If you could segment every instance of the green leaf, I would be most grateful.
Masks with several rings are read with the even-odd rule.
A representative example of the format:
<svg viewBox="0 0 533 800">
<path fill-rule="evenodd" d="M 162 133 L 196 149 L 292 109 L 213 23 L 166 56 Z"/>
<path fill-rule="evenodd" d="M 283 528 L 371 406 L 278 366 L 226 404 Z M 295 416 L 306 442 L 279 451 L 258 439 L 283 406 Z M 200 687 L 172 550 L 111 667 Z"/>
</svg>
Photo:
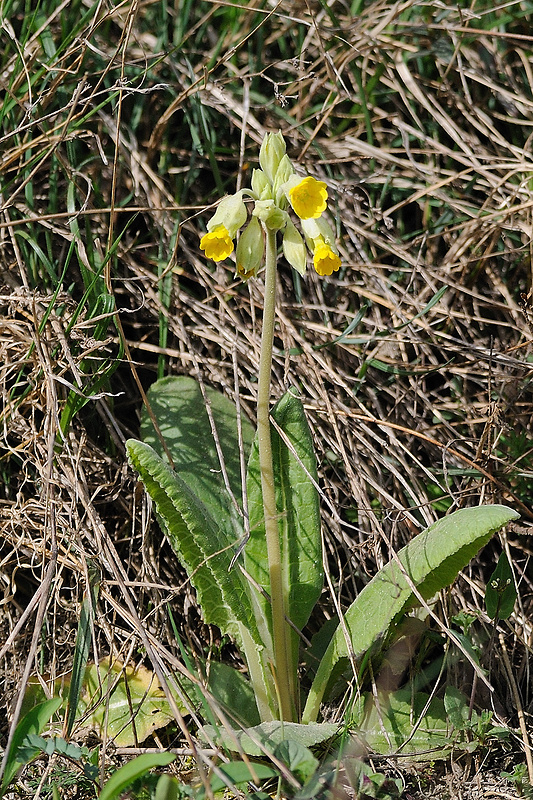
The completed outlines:
<svg viewBox="0 0 533 800">
<path fill-rule="evenodd" d="M 473 642 L 471 637 L 461 632 L 454 631 L 454 637 L 458 645 L 453 644 L 460 652 L 468 657 L 472 663 L 477 665 L 481 674 L 485 672 L 479 665 L 480 661 L 479 656 L 479 651 Z"/>
<path fill-rule="evenodd" d="M 472 723 L 469 717 L 469 702 L 466 696 L 454 686 L 447 686 L 445 691 L 444 702 L 446 713 L 451 723 L 456 730 L 461 731 L 472 727 Z"/>
<path fill-rule="evenodd" d="M 230 570 L 232 547 L 239 535 L 230 536 L 223 528 L 224 512 L 221 507 L 218 517 L 213 518 L 207 507 L 180 477 L 157 454 L 149 445 L 130 439 L 126 444 L 130 461 L 139 474 L 150 496 L 155 503 L 159 519 L 173 548 L 185 568 L 196 591 L 205 622 L 217 625 L 223 633 L 230 633 L 243 646 L 242 625 L 247 629 L 257 645 L 261 644 L 248 592 L 248 584 L 240 570 Z M 217 502 L 212 498 L 212 507 Z"/>
<path fill-rule="evenodd" d="M 317 470 L 312 437 L 301 400 L 294 389 L 290 389 L 273 408 L 271 416 L 286 438 L 288 445 L 272 425 L 272 449 L 280 536 L 284 569 L 284 587 L 288 600 L 288 617 L 300 631 L 305 625 L 323 589 L 323 574 L 319 500 L 317 488 Z M 254 442 L 248 467 L 247 482 L 250 528 L 251 535 L 245 550 L 245 568 L 254 581 L 270 593 L 270 588 L 257 442 Z M 270 603 L 256 591 L 257 616 L 271 622 Z M 297 663 L 298 635 L 293 630 L 294 663 Z"/>
<path fill-rule="evenodd" d="M 303 784 L 308 781 L 318 768 L 319 761 L 308 748 L 297 742 L 292 740 L 283 740 L 275 749 L 274 756 L 287 766 L 293 776 L 295 776 L 299 782 Z"/>
<path fill-rule="evenodd" d="M 261 781 L 276 777 L 279 775 L 278 771 L 269 765 L 257 763 L 231 762 L 220 766 L 219 769 L 228 780 L 224 780 L 217 775 L 213 775 L 211 779 L 211 790 L 214 793 L 245 783 L 252 782 L 257 784 Z M 205 797 L 205 791 L 202 787 L 198 793 L 198 800 Z"/>
<path fill-rule="evenodd" d="M 160 753 L 146 753 L 138 756 L 117 770 L 106 783 L 99 796 L 99 800 L 113 800 L 121 795 L 133 782 L 147 773 L 153 768 L 158 767 L 166 766 L 176 759 L 176 755 L 169 753 L 162 752 Z"/>
<path fill-rule="evenodd" d="M 186 376 L 159 380 L 149 390 L 150 405 L 173 462 L 175 472 L 165 471 L 140 443 L 129 443 L 130 456 L 156 505 L 157 513 L 171 544 L 187 571 L 196 590 L 205 621 L 212 623 L 235 638 L 247 662 L 256 697 L 264 718 L 270 718 L 271 698 L 276 694 L 263 649 L 269 642 L 261 636 L 269 631 L 261 615 L 257 617 L 252 607 L 250 585 L 238 566 L 230 569 L 236 548 L 244 541 L 243 517 L 235 506 L 242 504 L 241 443 L 247 457 L 254 434 L 251 424 L 242 416 L 240 422 L 241 438 L 235 405 L 218 392 L 206 387 L 206 394 L 217 433 L 222 459 L 217 449 L 201 389 L 197 382 Z M 142 437 L 151 444 L 161 459 L 165 459 L 164 448 L 146 411 L 141 424 Z M 262 633 L 258 631 L 257 618 L 262 625 Z"/>
<path fill-rule="evenodd" d="M 234 541 L 243 535 L 242 524 L 225 485 L 218 454 L 203 396 L 198 382 L 187 376 L 173 376 L 158 380 L 150 388 L 147 394 L 149 403 L 172 459 L 174 470 L 189 488 L 202 502 L 213 519 L 224 527 L 230 540 Z M 238 425 L 235 403 L 209 386 L 204 388 L 217 432 L 229 485 L 240 506 L 242 506 L 242 482 L 240 464 Z M 145 443 L 150 444 L 162 459 L 166 461 L 166 454 L 147 411 L 143 409 L 141 420 L 141 438 Z M 245 416 L 240 417 L 245 463 L 249 453 L 254 434 L 254 428 Z"/>
<path fill-rule="evenodd" d="M 127 747 L 143 742 L 154 731 L 166 726 L 175 718 L 155 673 L 142 666 L 126 666 L 121 662 L 115 661 L 109 669 L 109 658 L 105 657 L 97 665 L 91 664 L 86 667 L 76 706 L 77 719 L 83 718 L 85 725 L 95 730 L 99 736 L 112 739 L 115 745 Z M 36 678 L 30 678 L 23 702 L 23 708 L 34 704 L 43 697 L 42 686 Z M 70 700 L 73 672 L 62 676 L 54 682 L 54 695 L 68 694 Z M 182 713 L 187 711 L 176 693 L 175 700 Z M 67 699 L 58 697 L 60 707 L 67 709 Z"/>
<path fill-rule="evenodd" d="M 331 723 L 300 724 L 275 720 L 266 722 L 245 730 L 233 730 L 225 728 L 218 730 L 211 726 L 204 726 L 205 733 L 212 741 L 216 741 L 231 751 L 236 751 L 240 749 L 248 755 L 258 756 L 274 752 L 277 746 L 284 740 L 291 740 L 305 747 L 310 747 L 333 738 L 339 733 L 339 726 Z"/>
<path fill-rule="evenodd" d="M 65 756 L 73 760 L 80 760 L 84 754 L 82 749 L 78 746 L 60 737 L 55 737 L 46 739 L 36 734 L 30 733 L 25 738 L 22 745 L 18 751 L 18 760 L 24 763 L 28 763 L 32 758 L 42 752 L 50 756 L 55 753 Z"/>
<path fill-rule="evenodd" d="M 3 795 L 6 789 L 14 778 L 22 762 L 18 761 L 19 750 L 22 746 L 25 739 L 31 733 L 40 734 L 43 730 L 55 712 L 60 708 L 62 701 L 60 698 L 53 698 L 37 705 L 25 714 L 17 725 L 6 760 L 1 790 L 1 795 Z"/>
<path fill-rule="evenodd" d="M 17 754 L 17 760 L 21 763 L 27 764 L 36 756 L 47 750 L 47 744 L 53 740 L 43 738 L 37 734 L 30 733 L 25 738 L 22 744 L 18 749 Z"/>
<path fill-rule="evenodd" d="M 350 757 L 344 760 L 343 765 L 349 778 L 353 792 L 357 800 L 370 800 L 374 798 L 381 800 L 391 800 L 402 797 L 404 793 L 404 782 L 401 777 L 393 779 L 384 774 L 377 772 L 371 764 L 367 764 L 359 758 Z M 312 800 L 312 796 L 307 793 L 304 797 L 299 793 L 294 800 Z M 331 781 L 333 785 L 337 776 L 333 774 Z"/>
<path fill-rule="evenodd" d="M 211 661 L 209 665 L 208 680 L 208 687 L 215 698 L 235 720 L 246 726 L 253 726 L 259 724 L 260 720 L 253 688 L 244 675 L 236 669 L 222 662 Z"/>
<path fill-rule="evenodd" d="M 410 607 L 418 603 L 410 584 L 414 585 L 425 600 L 453 582 L 459 572 L 498 529 L 520 515 L 506 506 L 492 505 L 459 510 L 438 521 L 416 537 L 398 553 L 399 565 L 396 559 L 391 560 L 364 588 L 345 614 L 345 622 L 355 659 L 360 661 L 365 653 L 382 646 L 391 628 Z M 331 641 L 319 666 L 309 694 L 302 718 L 304 722 L 314 721 L 317 717 L 322 696 L 330 674 L 339 660 L 348 656 L 348 647 L 343 629 L 340 625 Z"/>
<path fill-rule="evenodd" d="M 407 687 L 381 697 L 378 706 L 373 695 L 368 695 L 365 705 L 365 716 L 357 734 L 371 750 L 384 755 L 389 755 L 401 749 L 401 753 L 416 758 L 417 754 L 423 755 L 424 759 L 447 758 L 454 743 L 450 738 L 446 717 L 446 712 L 443 701 L 439 698 L 430 699 L 428 694 L 419 692 L 413 694 L 411 687 Z"/>
<path fill-rule="evenodd" d="M 185 376 L 163 378 L 155 382 L 148 392 L 149 403 L 173 462 L 174 471 L 164 472 L 145 448 L 142 458 L 140 443 L 128 442 L 128 452 L 156 506 L 158 514 L 173 548 L 186 569 L 196 590 L 205 621 L 215 623 L 223 632 L 231 633 L 243 647 L 240 623 L 249 629 L 256 644 L 260 644 L 248 596 L 248 584 L 238 569 L 229 571 L 234 549 L 244 537 L 243 523 L 226 486 L 202 391 L 196 380 Z M 217 433 L 229 486 L 237 502 L 242 505 L 242 485 L 237 412 L 233 402 L 209 386 L 205 390 Z M 146 409 L 141 419 L 141 434 L 144 442 L 152 446 L 161 460 L 167 460 L 164 448 Z M 240 422 L 245 458 L 249 451 L 254 433 L 253 427 L 242 414 Z"/>
<path fill-rule="evenodd" d="M 508 618 L 513 611 L 517 597 L 517 593 L 513 573 L 505 551 L 503 551 L 500 556 L 496 567 L 488 581 L 485 594 L 485 602 L 488 615 L 492 619 L 498 618 L 503 620 Z"/>
<path fill-rule="evenodd" d="M 162 774 L 157 783 L 155 791 L 154 800 L 179 800 L 184 797 L 191 796 L 192 792 L 186 790 L 190 788 L 180 783 L 177 778 L 174 777 L 167 774 Z"/>
<path fill-rule="evenodd" d="M 89 591 L 85 593 L 80 612 L 80 619 L 76 639 L 69 691 L 67 710 L 66 735 L 70 737 L 78 710 L 78 706 L 89 655 L 97 600 L 99 591 L 100 574 L 95 564 L 89 563 Z"/>
<path fill-rule="evenodd" d="M 109 668 L 109 658 L 103 658 L 98 665 L 92 664 L 87 668 L 84 680 L 84 692 L 80 700 L 80 710 L 86 709 L 86 723 L 101 736 L 105 734 L 117 746 L 127 747 L 141 743 L 156 730 L 166 726 L 174 719 L 170 706 L 154 672 L 142 666 L 128 666 L 116 661 Z M 181 712 L 185 710 L 181 704 Z M 175 700 L 180 705 L 179 698 Z"/>
</svg>

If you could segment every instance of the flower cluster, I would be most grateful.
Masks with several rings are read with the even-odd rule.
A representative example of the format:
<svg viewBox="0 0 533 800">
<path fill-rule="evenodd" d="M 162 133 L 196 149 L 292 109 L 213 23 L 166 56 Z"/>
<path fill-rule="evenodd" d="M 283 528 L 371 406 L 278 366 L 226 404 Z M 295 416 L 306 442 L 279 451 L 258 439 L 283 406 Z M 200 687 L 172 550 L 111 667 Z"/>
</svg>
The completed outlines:
<svg viewBox="0 0 533 800">
<path fill-rule="evenodd" d="M 207 224 L 207 233 L 201 237 L 200 247 L 208 257 L 218 262 L 228 257 L 234 251 L 234 240 L 239 230 L 244 227 L 236 248 L 237 273 L 245 279 L 255 275 L 263 260 L 264 252 L 264 239 L 262 225 L 271 231 L 281 231 L 283 236 L 283 253 L 288 262 L 302 275 L 306 272 L 307 258 L 306 244 L 312 254 L 314 267 L 319 275 L 330 275 L 340 268 L 341 263 L 335 243 L 333 230 L 322 215 L 326 209 L 328 196 L 326 184 L 310 176 L 303 177 L 297 174 L 286 152 L 286 146 L 282 134 L 267 134 L 260 149 L 259 162 L 261 168 L 252 171 L 251 189 L 244 189 L 221 200 L 214 215 Z M 289 206 L 300 220 L 303 237 L 288 214 Z M 245 202 L 244 197 L 254 200 L 250 220 Z"/>
</svg>

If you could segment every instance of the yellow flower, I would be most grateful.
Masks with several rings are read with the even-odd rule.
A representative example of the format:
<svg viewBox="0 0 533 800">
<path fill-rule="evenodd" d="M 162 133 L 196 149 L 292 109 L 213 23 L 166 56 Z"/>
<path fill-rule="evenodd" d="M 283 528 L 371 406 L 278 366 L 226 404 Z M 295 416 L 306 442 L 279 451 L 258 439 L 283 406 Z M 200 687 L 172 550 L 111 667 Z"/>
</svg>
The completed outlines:
<svg viewBox="0 0 533 800">
<path fill-rule="evenodd" d="M 326 184 L 310 176 L 303 178 L 294 175 L 290 179 L 284 186 L 287 196 L 292 207 L 296 214 L 302 219 L 318 219 L 326 209 L 328 196 Z"/>
<path fill-rule="evenodd" d="M 341 265 L 341 261 L 338 255 L 334 253 L 330 246 L 325 243 L 323 239 L 319 239 L 314 242 L 314 249 L 313 262 L 315 269 L 320 276 L 330 276 L 334 271 L 338 271 Z"/>
<path fill-rule="evenodd" d="M 205 251 L 206 256 L 216 261 L 221 261 L 228 257 L 234 250 L 234 245 L 228 231 L 224 225 L 219 225 L 204 235 L 200 241 L 200 249 Z"/>
<path fill-rule="evenodd" d="M 200 239 L 200 249 L 204 250 L 207 257 L 217 261 L 221 261 L 228 257 L 234 250 L 233 240 L 238 230 L 247 222 L 247 210 L 243 200 L 243 190 L 225 197 L 219 203 L 215 213 L 207 225 L 207 233 Z"/>
<path fill-rule="evenodd" d="M 318 219 L 314 219 L 302 220 L 301 224 L 308 246 L 313 253 L 313 260 L 314 266 L 318 274 L 322 276 L 330 275 L 341 267 L 341 263 L 335 243 L 335 235 L 330 225 L 323 216 Z"/>
</svg>

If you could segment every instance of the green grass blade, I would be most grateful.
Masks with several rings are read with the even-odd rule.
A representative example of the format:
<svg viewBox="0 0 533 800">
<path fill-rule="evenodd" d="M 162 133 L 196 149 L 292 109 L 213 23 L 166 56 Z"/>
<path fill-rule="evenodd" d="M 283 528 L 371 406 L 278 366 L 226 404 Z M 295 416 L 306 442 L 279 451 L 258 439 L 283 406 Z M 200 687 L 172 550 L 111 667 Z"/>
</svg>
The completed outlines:
<svg viewBox="0 0 533 800">
<path fill-rule="evenodd" d="M 80 614 L 80 619 L 76 639 L 70 685 L 69 689 L 65 733 L 66 737 L 70 736 L 76 717 L 80 698 L 83 688 L 83 682 L 88 660 L 97 601 L 99 590 L 100 578 L 98 574 L 98 568 L 95 564 L 93 569 L 89 566 L 90 571 L 89 578 L 89 586 L 82 603 Z"/>
<path fill-rule="evenodd" d="M 56 711 L 60 708 L 62 702 L 61 698 L 53 698 L 39 704 L 29 711 L 19 722 L 16 728 L 9 750 L 5 759 L 5 765 L 0 795 L 3 796 L 7 788 L 16 775 L 17 772 L 21 765 L 17 758 L 19 749 L 27 735 L 31 733 L 40 734 Z"/>
<path fill-rule="evenodd" d="M 147 773 L 153 768 L 166 766 L 176 759 L 175 754 L 162 752 L 160 753 L 146 753 L 138 756 L 117 770 L 106 783 L 99 796 L 99 800 L 114 800 L 120 796 L 133 782 Z"/>
<path fill-rule="evenodd" d="M 80 373 L 87 377 L 87 383 L 77 391 L 71 390 L 68 395 L 60 419 L 60 429 L 65 434 L 73 418 L 92 398 L 100 389 L 106 385 L 109 379 L 118 367 L 123 354 L 123 344 L 119 336 L 119 351 L 109 358 L 100 359 L 96 353 L 96 360 L 92 358 L 83 359 L 79 366 Z M 106 337 L 110 319 L 115 309 L 115 301 L 112 295 L 104 293 L 97 298 L 89 318 L 98 318 L 93 332 L 93 339 L 103 341 Z M 95 360 L 97 365 L 95 371 L 91 374 Z"/>
</svg>

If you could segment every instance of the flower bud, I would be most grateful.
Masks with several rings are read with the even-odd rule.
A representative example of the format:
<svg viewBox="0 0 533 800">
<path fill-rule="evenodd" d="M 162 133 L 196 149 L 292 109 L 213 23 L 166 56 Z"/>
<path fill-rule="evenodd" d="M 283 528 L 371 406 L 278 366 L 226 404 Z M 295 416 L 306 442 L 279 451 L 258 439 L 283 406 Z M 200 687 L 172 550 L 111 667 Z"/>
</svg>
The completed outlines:
<svg viewBox="0 0 533 800">
<path fill-rule="evenodd" d="M 277 204 L 281 207 L 285 207 L 287 202 L 283 187 L 295 173 L 292 163 L 287 155 L 284 155 L 279 164 L 275 177 L 273 189 L 274 197 Z"/>
<path fill-rule="evenodd" d="M 265 137 L 261 146 L 259 156 L 259 162 L 262 169 L 267 176 L 271 184 L 274 185 L 275 178 L 280 162 L 286 151 L 286 146 L 282 135 L 279 130 L 277 133 L 268 133 Z"/>
<path fill-rule="evenodd" d="M 271 198 L 272 194 L 272 187 L 265 173 L 259 169 L 254 169 L 252 173 L 251 186 L 253 192 L 259 200 L 263 200 Z"/>
<path fill-rule="evenodd" d="M 278 207 L 270 198 L 269 200 L 260 200 L 255 202 L 252 214 L 264 223 L 269 230 L 276 231 L 283 229 L 287 223 L 288 217 L 287 213 Z"/>
</svg>

